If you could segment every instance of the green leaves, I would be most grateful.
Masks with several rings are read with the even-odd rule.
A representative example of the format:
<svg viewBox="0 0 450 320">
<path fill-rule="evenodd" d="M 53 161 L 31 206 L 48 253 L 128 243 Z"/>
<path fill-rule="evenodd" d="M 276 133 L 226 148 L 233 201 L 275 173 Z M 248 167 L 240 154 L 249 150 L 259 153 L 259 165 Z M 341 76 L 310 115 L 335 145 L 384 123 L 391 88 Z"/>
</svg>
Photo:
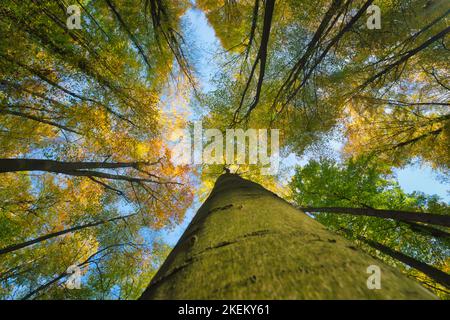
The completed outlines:
<svg viewBox="0 0 450 320">
<path fill-rule="evenodd" d="M 408 194 L 403 191 L 385 164 L 372 158 L 350 158 L 342 163 L 328 159 L 312 160 L 303 167 L 297 167 L 296 172 L 290 184 L 293 202 L 300 207 L 336 207 L 369 208 L 418 212 L 427 212 L 450 215 L 450 207 L 436 196 L 415 192 Z M 358 236 L 366 237 L 398 251 L 434 266 L 439 269 L 447 269 L 448 258 L 449 239 L 445 237 L 434 237 L 427 233 L 406 223 L 391 219 L 331 213 L 319 213 L 315 215 L 316 219 L 331 229 L 338 232 L 342 229 L 351 230 L 351 235 L 343 233 L 356 241 Z M 399 267 L 409 274 L 417 274 L 410 269 L 406 269 L 387 256 L 379 255 L 382 259 Z M 445 289 L 437 285 L 437 294 L 445 297 Z M 420 274 L 420 281 L 430 284 L 431 280 Z M 378 255 L 372 248 L 366 246 L 366 250 Z"/>
</svg>

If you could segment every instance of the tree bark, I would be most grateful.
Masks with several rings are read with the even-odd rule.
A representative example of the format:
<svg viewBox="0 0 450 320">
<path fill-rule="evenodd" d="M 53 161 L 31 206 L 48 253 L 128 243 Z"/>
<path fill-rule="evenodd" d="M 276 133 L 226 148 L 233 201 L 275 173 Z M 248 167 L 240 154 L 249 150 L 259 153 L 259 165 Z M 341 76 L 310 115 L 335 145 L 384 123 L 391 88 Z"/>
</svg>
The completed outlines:
<svg viewBox="0 0 450 320">
<path fill-rule="evenodd" d="M 140 299 L 434 299 L 435 296 L 415 282 L 389 266 L 357 249 L 348 240 L 329 231 L 322 225 L 263 187 L 233 174 L 226 173 L 219 177 L 211 193 L 145 291 Z M 382 273 L 382 290 L 370 290 L 367 286 L 368 275 L 367 268 L 371 265 L 378 265 Z"/>
<path fill-rule="evenodd" d="M 113 174 L 100 171 L 90 170 L 91 169 L 109 169 L 132 168 L 139 170 L 140 166 L 156 165 L 160 161 L 149 163 L 151 162 L 67 162 L 39 159 L 0 159 L 0 173 L 24 171 L 42 171 L 73 176 L 88 177 L 100 184 L 105 185 L 97 180 L 93 179 L 93 177 L 101 178 L 105 179 L 140 183 L 143 182 L 147 182 L 159 184 L 179 184 L 178 182 L 172 181 L 160 181 L 158 176 L 145 172 L 146 175 L 157 179 L 140 178 L 128 175 Z"/>
<path fill-rule="evenodd" d="M 128 162 L 113 163 L 101 162 L 64 162 L 51 160 L 37 159 L 0 159 L 0 173 L 8 172 L 27 171 L 44 171 L 58 173 L 63 173 L 89 169 L 103 169 L 126 168 L 135 167 L 139 164 L 135 162 L 126 163 Z"/>
<path fill-rule="evenodd" d="M 337 207 L 329 207 L 311 208 L 301 208 L 299 209 L 308 212 L 321 212 L 338 213 L 354 215 L 370 216 L 374 217 L 383 218 L 388 218 L 401 221 L 419 222 L 448 227 L 450 227 L 450 216 L 428 213 L 414 212 L 410 212 L 394 210 L 385 210 L 366 208 L 359 208 Z"/>
<path fill-rule="evenodd" d="M 416 223 L 412 222 L 402 221 L 408 225 L 411 231 L 416 232 L 421 234 L 436 237 L 434 238 L 450 239 L 450 234 L 447 232 L 430 226 Z"/>
<path fill-rule="evenodd" d="M 450 289 L 450 276 L 446 273 L 434 267 L 404 254 L 398 251 L 392 249 L 382 244 L 366 238 L 361 236 L 357 236 L 357 239 L 367 244 L 373 248 L 403 263 L 411 267 L 420 271 L 435 281 L 441 284 Z"/>
</svg>

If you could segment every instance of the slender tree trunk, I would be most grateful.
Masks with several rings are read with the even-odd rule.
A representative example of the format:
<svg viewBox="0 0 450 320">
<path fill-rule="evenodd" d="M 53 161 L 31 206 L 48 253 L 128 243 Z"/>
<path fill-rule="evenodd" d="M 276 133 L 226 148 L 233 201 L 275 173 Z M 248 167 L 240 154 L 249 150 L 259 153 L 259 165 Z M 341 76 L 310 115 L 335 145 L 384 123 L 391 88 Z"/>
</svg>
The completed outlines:
<svg viewBox="0 0 450 320">
<path fill-rule="evenodd" d="M 8 172 L 29 171 L 43 171 L 59 173 L 74 172 L 72 171 L 91 169 L 111 169 L 135 167 L 140 163 L 134 162 L 127 163 L 121 162 L 117 163 L 99 162 L 64 162 L 51 160 L 37 159 L 0 159 L 0 173 Z"/>
<path fill-rule="evenodd" d="M 368 208 L 359 208 L 337 207 L 321 207 L 319 208 L 301 208 L 299 209 L 308 212 L 321 212 L 338 213 L 356 215 L 365 216 L 369 216 L 381 218 L 388 218 L 401 221 L 419 222 L 448 227 L 450 227 L 450 216 L 429 213 L 411 212 L 392 210 L 383 210 Z"/>
<path fill-rule="evenodd" d="M 113 218 L 84 224 L 67 229 L 45 235 L 34 239 L 17 244 L 11 245 L 4 248 L 0 249 L 0 255 L 15 251 L 44 241 L 53 238 L 60 236 L 64 234 L 70 233 L 87 228 L 96 226 L 104 224 L 108 222 L 112 222 L 117 220 L 126 219 L 137 214 L 132 214 L 130 215 L 117 217 Z"/>
<path fill-rule="evenodd" d="M 30 299 L 34 297 L 39 293 L 45 290 L 62 279 L 71 274 L 67 273 L 67 267 L 66 270 L 58 275 L 56 277 L 41 285 L 35 289 L 31 291 L 23 297 L 22 296 L 21 300 L 26 300 Z M 127 243 L 118 243 L 120 244 L 116 244 L 110 245 L 99 250 L 95 253 L 90 256 L 85 260 L 77 265 L 77 267 L 82 267 L 90 263 L 92 258 L 112 248 L 125 246 L 131 244 Z"/>
<path fill-rule="evenodd" d="M 141 299 L 432 299 L 436 297 L 415 282 L 382 262 L 360 251 L 344 238 L 328 231 L 325 227 L 274 194 L 255 183 L 241 178 L 237 175 L 228 173 L 219 177 L 211 194 L 199 210 L 183 235 L 141 297 Z M 381 271 L 382 290 L 370 290 L 367 286 L 368 277 L 367 268 L 372 265 L 378 265 Z"/>
<path fill-rule="evenodd" d="M 17 111 L 5 109 L 6 110 L 0 110 L 0 114 L 4 114 L 11 115 L 28 119 L 41 123 L 47 124 L 48 125 L 53 126 L 66 131 L 78 134 L 82 134 L 81 133 L 77 131 L 62 124 L 49 120 L 33 115 Z"/>
<path fill-rule="evenodd" d="M 408 225 L 411 231 L 426 235 L 430 235 L 437 238 L 448 239 L 450 238 L 450 234 L 445 231 L 426 225 L 416 223 L 412 222 L 402 221 Z"/>
<path fill-rule="evenodd" d="M 331 208 L 332 212 L 325 210 L 328 208 L 301 208 L 301 207 L 297 209 L 312 213 L 317 212 L 322 212 L 342 214 L 342 213 L 347 214 L 359 216 L 363 215 L 367 216 L 371 216 L 383 219 L 392 219 L 407 224 L 411 231 L 422 234 L 426 236 L 432 236 L 436 238 L 446 239 L 450 239 L 450 234 L 443 230 L 433 227 L 429 225 L 421 224 L 403 219 L 394 214 L 388 214 L 392 211 L 386 210 L 377 213 L 378 209 L 370 208 L 370 214 L 364 214 L 366 208 L 360 208 L 361 210 L 355 213 L 354 208 Z M 419 213 L 413 212 L 413 217 L 406 215 L 408 212 L 401 210 L 402 216 L 406 216 L 409 220 L 415 221 L 414 216 Z M 335 209 L 339 209 L 340 213 Z M 431 219 L 435 218 L 432 215 Z M 427 212 L 422 214 L 428 214 Z"/>
<path fill-rule="evenodd" d="M 435 281 L 441 284 L 450 289 L 450 275 L 434 267 L 420 261 L 404 254 L 398 251 L 392 249 L 382 244 L 366 238 L 361 236 L 357 236 L 357 239 L 367 244 L 373 248 L 378 250 L 383 253 L 411 267 L 420 271 Z"/>
<path fill-rule="evenodd" d="M 142 182 L 146 182 L 162 184 L 177 184 L 177 182 L 162 182 L 155 179 L 141 178 L 130 175 L 113 174 L 89 169 L 109 169 L 132 168 L 139 170 L 139 166 L 147 165 L 146 166 L 158 164 L 160 161 L 149 163 L 151 162 L 68 162 L 40 159 L 0 159 L 0 173 L 27 171 L 41 171 L 80 177 L 88 177 L 106 187 L 104 183 L 98 182 L 100 181 L 91 178 L 95 177 L 105 179 L 140 183 Z M 159 178 L 158 176 L 145 172 L 150 177 Z M 113 190 L 113 188 L 108 188 Z M 115 191 L 119 193 L 116 189 Z"/>
</svg>

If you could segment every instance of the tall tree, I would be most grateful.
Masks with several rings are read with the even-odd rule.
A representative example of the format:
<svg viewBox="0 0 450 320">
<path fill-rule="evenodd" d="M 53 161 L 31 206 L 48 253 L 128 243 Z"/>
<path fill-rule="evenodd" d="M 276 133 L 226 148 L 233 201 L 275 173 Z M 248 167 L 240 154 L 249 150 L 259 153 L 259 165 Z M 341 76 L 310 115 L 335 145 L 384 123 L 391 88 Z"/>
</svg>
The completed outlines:
<svg viewBox="0 0 450 320">
<path fill-rule="evenodd" d="M 211 193 L 197 213 L 181 238 L 151 282 L 141 299 L 312 299 L 376 298 L 393 299 L 409 298 L 432 299 L 433 295 L 419 285 L 383 263 L 354 248 L 351 243 L 339 236 L 328 231 L 320 224 L 261 186 L 234 174 L 226 173 L 219 177 Z M 377 265 L 381 268 L 383 290 L 368 290 L 366 269 L 371 265 Z"/>
</svg>

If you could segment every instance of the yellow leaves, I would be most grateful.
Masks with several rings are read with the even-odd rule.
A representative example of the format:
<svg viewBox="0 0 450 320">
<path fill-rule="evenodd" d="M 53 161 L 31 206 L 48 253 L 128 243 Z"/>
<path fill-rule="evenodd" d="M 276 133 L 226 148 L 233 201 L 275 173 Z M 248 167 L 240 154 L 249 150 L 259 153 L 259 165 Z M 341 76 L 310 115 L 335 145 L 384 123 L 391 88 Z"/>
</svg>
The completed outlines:
<svg viewBox="0 0 450 320">
<path fill-rule="evenodd" d="M 25 32 L 22 27 L 8 21 L 0 21 L 1 27 L 7 27 L 0 50 L 15 60 L 2 63 L 0 67 L 1 80 L 12 81 L 5 92 L 2 87 L 0 101 L 13 102 L 30 114 L 52 124 L 0 114 L 1 130 L 0 141 L 2 158 L 17 157 L 50 159 L 65 162 L 154 162 L 162 158 L 159 164 L 120 168 L 89 168 L 66 173 L 42 172 L 3 174 L 0 183 L 0 230 L 2 247 L 84 224 L 135 212 L 140 214 L 126 221 L 122 220 L 83 229 L 52 238 L 16 253 L 5 265 L 16 266 L 35 256 L 43 259 L 26 277 L 31 276 L 32 280 L 26 279 L 32 285 L 43 281 L 42 277 L 53 278 L 64 271 L 67 266 L 82 262 L 98 250 L 116 242 L 140 242 L 139 233 L 143 227 L 161 228 L 171 223 L 180 221 L 193 198 L 188 167 L 174 166 L 169 160 L 170 153 L 160 127 L 167 125 L 167 131 L 171 130 L 172 111 L 177 110 L 176 122 L 181 124 L 188 110 L 190 89 L 186 82 L 174 90 L 173 109 L 162 115 L 159 96 L 172 68 L 173 54 L 163 41 L 161 51 L 157 47 L 151 33 L 151 24 L 142 29 L 143 9 L 130 0 L 117 5 L 125 21 L 150 57 L 152 68 L 144 68 L 128 38 L 104 3 L 83 2 L 104 29 L 100 30 L 93 25 L 69 34 L 45 13 L 53 14 L 58 19 L 65 16 L 57 6 L 47 2 L 40 4 L 45 10 L 36 10 L 33 15 L 10 1 L 13 16 L 29 27 Z M 164 3 L 170 11 L 171 27 L 176 30 L 179 18 L 190 3 L 183 0 Z M 86 176 L 74 176 L 89 170 L 96 171 L 92 179 Z M 127 262 L 140 256 L 120 254 Z M 123 264 L 123 278 L 129 275 L 128 265 Z M 73 130 L 62 130 L 62 126 Z M 36 21 L 30 21 L 32 15 Z"/>
<path fill-rule="evenodd" d="M 41 60 L 47 58 L 47 55 L 44 50 L 39 50 L 36 54 L 36 58 L 37 60 Z"/>
<path fill-rule="evenodd" d="M 445 273 L 450 274 L 450 257 L 448 258 L 444 261 L 444 263 L 442 267 L 442 271 L 447 272 Z"/>
<path fill-rule="evenodd" d="M 215 180 L 213 179 L 204 179 L 202 182 L 200 187 L 198 191 L 198 194 L 200 201 L 204 201 L 207 197 L 213 188 L 215 183 Z"/>
<path fill-rule="evenodd" d="M 138 142 L 135 147 L 135 158 L 138 160 L 142 160 L 147 159 L 151 150 L 149 144 L 141 142 Z"/>
<path fill-rule="evenodd" d="M 419 271 L 414 269 L 408 269 L 408 273 L 418 280 L 420 283 L 429 289 L 433 292 L 439 297 L 444 300 L 448 300 L 450 298 L 450 294 L 448 292 L 446 287 L 432 279 L 430 277 Z M 441 265 L 435 266 L 439 269 L 443 271 L 448 274 L 450 271 L 450 259 L 448 258 L 443 261 Z"/>
<path fill-rule="evenodd" d="M 449 123 L 448 116 L 422 108 L 420 109 L 405 105 L 397 106 L 392 104 L 369 106 L 362 105 L 352 106 L 349 109 L 349 120 L 346 124 L 347 143 L 344 148 L 344 152 L 351 155 L 362 155 L 370 153 L 374 153 L 389 163 L 395 166 L 400 166 L 417 157 L 437 168 L 444 168 L 450 166 L 450 159 L 448 152 L 450 141 L 448 133 Z"/>
<path fill-rule="evenodd" d="M 22 153 L 26 153 L 34 147 L 40 145 L 44 147 L 51 143 L 51 139 L 57 136 L 56 130 L 52 126 L 34 121 L 29 119 L 25 119 L 17 116 L 0 114 L 0 121 L 2 125 L 2 133 L 0 136 L 1 156 L 5 158 L 10 157 L 14 157 Z"/>
<path fill-rule="evenodd" d="M 59 210 L 56 216 L 56 222 L 54 226 L 50 231 L 53 232 L 58 232 L 64 230 L 68 224 L 69 220 L 69 215 L 66 210 L 61 210 L 60 212 Z"/>
<path fill-rule="evenodd" d="M 88 235 L 81 233 L 74 233 L 70 234 L 72 238 L 72 242 L 78 244 L 77 251 L 73 250 L 77 247 L 72 248 L 73 252 L 78 252 L 78 259 L 72 262 L 74 265 L 76 262 L 81 263 L 85 261 L 92 255 L 98 251 L 99 247 L 99 243 L 96 237 L 92 235 Z"/>
<path fill-rule="evenodd" d="M 82 212 L 90 207 L 97 207 L 99 210 L 101 207 L 101 198 L 105 191 L 103 187 L 99 184 L 95 183 L 86 177 L 76 178 L 67 178 L 66 176 L 65 181 L 66 186 L 63 190 L 66 199 L 65 203 L 67 204 L 67 211 L 74 211 L 70 214 L 73 214 L 80 211 Z"/>
<path fill-rule="evenodd" d="M 33 197 L 29 194 L 31 187 L 31 182 L 29 176 L 25 174 L 17 174 L 7 173 L 2 175 L 0 182 L 0 203 L 3 203 L 0 207 L 0 220 L 4 219 L 21 225 L 27 222 L 19 213 L 29 207 L 30 204 L 34 203 Z M 8 238 L 3 233 L 1 238 Z"/>
</svg>

